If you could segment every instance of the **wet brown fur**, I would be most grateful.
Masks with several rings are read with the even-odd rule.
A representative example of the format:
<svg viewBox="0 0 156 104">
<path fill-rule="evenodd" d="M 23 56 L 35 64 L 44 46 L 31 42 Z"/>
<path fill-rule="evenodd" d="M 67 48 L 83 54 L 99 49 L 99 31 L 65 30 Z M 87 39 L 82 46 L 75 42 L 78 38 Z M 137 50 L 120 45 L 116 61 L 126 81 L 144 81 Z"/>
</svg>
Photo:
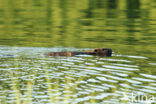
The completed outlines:
<svg viewBox="0 0 156 104">
<path fill-rule="evenodd" d="M 50 56 L 67 56 L 68 57 L 80 54 L 85 54 L 99 56 L 107 56 L 107 52 L 108 50 L 104 48 L 96 48 L 98 49 L 91 50 L 84 52 L 51 52 L 45 55 Z"/>
</svg>

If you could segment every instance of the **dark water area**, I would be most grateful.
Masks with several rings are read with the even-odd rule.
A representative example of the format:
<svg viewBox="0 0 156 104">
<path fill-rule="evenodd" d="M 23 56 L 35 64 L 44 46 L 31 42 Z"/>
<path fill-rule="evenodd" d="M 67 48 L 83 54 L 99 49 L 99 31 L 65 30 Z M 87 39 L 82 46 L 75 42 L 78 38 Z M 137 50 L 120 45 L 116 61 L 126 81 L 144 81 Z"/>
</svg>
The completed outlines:
<svg viewBox="0 0 156 104">
<path fill-rule="evenodd" d="M 83 104 L 156 104 L 156 43 L 156 0 L 81 0 L 77 1 L 69 0 L 20 0 L 16 1 L 10 0 L 0 0 L 0 104 L 32 104 Z M 68 57 L 49 57 L 44 54 L 48 52 L 75 51 L 83 51 L 101 47 L 110 48 L 113 50 L 113 57 L 98 57 L 83 55 L 84 56 Z"/>
</svg>

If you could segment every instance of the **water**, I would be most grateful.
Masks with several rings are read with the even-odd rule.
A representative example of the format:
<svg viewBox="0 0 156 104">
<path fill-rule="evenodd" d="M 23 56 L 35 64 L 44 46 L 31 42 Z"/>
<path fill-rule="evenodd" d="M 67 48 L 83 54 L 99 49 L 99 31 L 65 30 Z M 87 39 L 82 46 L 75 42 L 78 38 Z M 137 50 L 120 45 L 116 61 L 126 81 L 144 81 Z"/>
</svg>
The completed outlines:
<svg viewBox="0 0 156 104">
<path fill-rule="evenodd" d="M 155 58 L 156 50 L 155 46 L 156 32 L 156 17 L 155 10 L 156 6 L 155 0 L 131 0 L 127 1 L 123 0 L 81 0 L 77 1 L 67 0 L 48 0 L 44 1 L 38 0 L 37 1 L 31 0 L 6 1 L 0 0 L 0 70 L 0 103 L 4 104 L 23 103 L 37 103 L 46 104 L 50 103 L 61 104 L 67 103 L 72 104 L 118 104 L 145 103 L 154 104 L 152 97 L 156 98 L 156 73 L 155 69 L 156 65 L 156 56 Z M 90 49 L 98 48 L 100 47 L 105 47 L 113 49 L 113 57 L 96 57 L 90 56 L 68 57 L 48 57 L 43 54 L 54 51 L 82 51 Z M 143 100 L 140 98 L 144 96 Z"/>
</svg>

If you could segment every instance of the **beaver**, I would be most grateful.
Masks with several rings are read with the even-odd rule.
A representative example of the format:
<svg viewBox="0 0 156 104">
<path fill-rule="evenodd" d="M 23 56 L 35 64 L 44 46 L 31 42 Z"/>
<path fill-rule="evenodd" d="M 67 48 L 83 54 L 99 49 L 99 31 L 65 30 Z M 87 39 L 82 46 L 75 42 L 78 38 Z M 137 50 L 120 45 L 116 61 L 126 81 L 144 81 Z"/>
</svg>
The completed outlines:
<svg viewBox="0 0 156 104">
<path fill-rule="evenodd" d="M 112 55 L 112 49 L 108 48 L 98 48 L 93 50 L 82 52 L 51 52 L 46 54 L 46 56 L 67 56 L 68 57 L 78 55 L 87 55 L 100 56 L 104 56 L 111 57 Z"/>
</svg>

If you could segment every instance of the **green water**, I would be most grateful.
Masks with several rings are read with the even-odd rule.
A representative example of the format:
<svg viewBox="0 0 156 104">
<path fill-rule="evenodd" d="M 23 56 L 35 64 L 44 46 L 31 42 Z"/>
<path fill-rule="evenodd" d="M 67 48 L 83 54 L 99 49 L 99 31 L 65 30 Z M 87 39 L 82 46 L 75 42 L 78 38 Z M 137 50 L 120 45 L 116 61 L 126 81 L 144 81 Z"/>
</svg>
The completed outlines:
<svg viewBox="0 0 156 104">
<path fill-rule="evenodd" d="M 141 104 L 148 103 L 152 103 L 152 100 L 148 102 L 144 99 L 144 102 L 138 101 L 137 97 L 133 103 L 132 100 L 123 100 L 124 94 L 131 98 L 131 94 L 148 96 L 148 101 L 150 96 L 154 97 L 156 102 L 156 46 L 155 48 L 156 40 L 156 0 L 76 0 L 13 0 L 0 0 L 0 79 L 0 104 L 25 104 L 23 103 L 29 104 L 34 103 L 49 104 L 53 103 L 58 104 L 97 104 L 126 104 L 137 103 Z M 53 51 L 82 51 L 101 47 L 111 48 L 113 51 L 113 57 L 93 57 L 89 56 L 77 57 L 48 57 L 44 56 L 45 53 Z"/>
</svg>

